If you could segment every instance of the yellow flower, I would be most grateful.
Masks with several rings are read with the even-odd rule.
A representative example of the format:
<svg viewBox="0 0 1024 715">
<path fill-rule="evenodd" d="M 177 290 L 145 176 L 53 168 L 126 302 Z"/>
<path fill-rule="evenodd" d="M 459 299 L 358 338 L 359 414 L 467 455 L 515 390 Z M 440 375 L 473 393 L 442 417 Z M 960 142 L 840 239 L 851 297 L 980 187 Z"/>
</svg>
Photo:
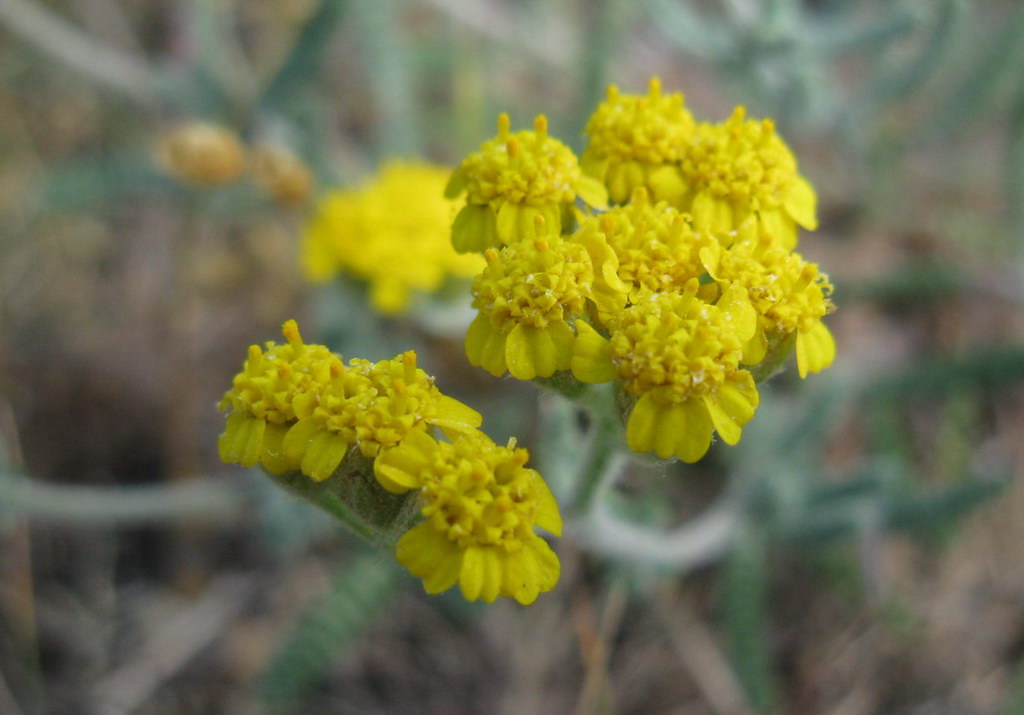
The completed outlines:
<svg viewBox="0 0 1024 715">
<path fill-rule="evenodd" d="M 304 345 L 295 320 L 288 320 L 282 327 L 287 343 L 280 345 L 268 341 L 265 353 L 257 344 L 250 347 L 242 372 L 235 376 L 232 387 L 224 396 L 218 406 L 222 410 L 230 408 L 225 430 L 218 442 L 220 457 L 225 462 L 251 467 L 259 463 L 273 473 L 279 473 L 298 466 L 289 462 L 284 455 L 281 446 L 284 435 L 296 419 L 293 403 L 296 398 L 315 399 L 334 374 L 342 369 L 340 358 L 323 345 Z"/>
<path fill-rule="evenodd" d="M 397 493 L 419 488 L 424 522 L 409 531 L 398 541 L 395 558 L 415 576 L 422 579 L 427 593 L 441 593 L 458 583 L 464 597 L 471 602 L 479 598 L 491 603 L 499 596 L 513 598 L 524 606 L 534 602 L 539 593 L 549 591 L 558 580 L 560 567 L 557 556 L 534 529 L 540 527 L 559 537 L 563 526 L 555 500 L 538 472 L 525 467 L 528 451 L 516 448 L 514 439 L 505 447 L 495 445 L 487 436 L 475 431 L 461 436 L 453 443 L 437 442 L 423 432 L 411 433 L 400 446 L 383 451 L 374 463 L 375 475 L 384 486 Z"/>
<path fill-rule="evenodd" d="M 817 227 L 816 195 L 811 185 L 798 173 L 796 161 L 786 144 L 777 134 L 772 120 L 747 120 L 744 107 L 737 107 L 730 118 L 722 124 L 700 124 L 687 147 L 680 163 L 685 190 L 678 203 L 680 208 L 691 213 L 698 225 L 705 226 L 724 240 L 728 233 L 737 229 L 747 217 L 753 215 L 764 231 L 786 248 L 793 248 L 797 241 L 797 225 L 812 230 Z"/>
<path fill-rule="evenodd" d="M 646 292 L 677 292 L 683 290 L 691 278 L 697 278 L 705 272 L 699 253 L 700 248 L 714 239 L 695 229 L 689 216 L 662 202 L 651 205 L 646 189 L 640 188 L 634 192 L 633 200 L 625 206 L 616 207 L 597 217 L 590 217 L 585 220 L 580 233 L 590 230 L 599 232 L 616 257 L 617 277 L 631 294 Z"/>
<path fill-rule="evenodd" d="M 434 384 L 433 378 L 417 367 L 415 351 L 409 351 L 395 358 L 374 363 L 355 357 L 342 371 L 333 373 L 329 383 L 320 391 L 297 397 L 293 402 L 297 420 L 284 437 L 282 445 L 286 458 L 300 465 L 302 472 L 319 482 L 331 476 L 351 447 L 356 446 L 365 457 L 373 458 L 383 449 L 395 446 L 413 432 L 426 432 L 433 424 L 449 435 L 477 429 L 482 421 L 480 414 L 458 401 L 441 393 Z"/>
<path fill-rule="evenodd" d="M 655 77 L 650 80 L 647 96 L 621 95 L 616 85 L 609 86 L 606 100 L 600 104 L 588 121 L 586 128 L 589 144 L 581 162 L 586 173 L 602 181 L 614 203 L 624 203 L 628 201 L 637 187 L 646 187 L 658 200 L 678 198 L 683 188 L 677 164 L 694 132 L 695 122 L 685 105 L 682 93 L 662 94 L 660 80 Z"/>
<path fill-rule="evenodd" d="M 474 306 L 479 312 L 466 333 L 466 354 L 471 364 L 482 367 L 496 377 L 508 371 L 519 380 L 547 377 L 557 371 L 569 368 L 575 336 L 569 322 L 584 312 L 594 276 L 589 254 L 583 245 L 565 240 L 553 235 L 521 241 L 498 250 L 491 248 L 486 250 L 487 267 L 473 282 Z"/>
<path fill-rule="evenodd" d="M 758 329 L 745 348 L 744 363 L 753 365 L 760 362 L 765 355 L 795 333 L 798 370 L 801 379 L 811 372 L 818 372 L 830 366 L 835 358 L 835 342 L 821 318 L 835 310 L 830 297 L 834 289 L 826 275 L 820 272 L 817 265 L 806 261 L 798 253 L 788 251 L 775 243 L 770 236 L 756 233 L 753 220 L 748 220 L 738 233 L 742 238 L 726 251 L 714 242 L 701 250 L 701 258 L 710 274 L 724 285 L 738 285 L 745 289 L 758 316 Z"/>
<path fill-rule="evenodd" d="M 581 381 L 595 383 L 619 379 L 627 390 L 639 397 L 627 420 L 627 443 L 636 452 L 654 451 L 663 459 L 674 455 L 687 462 L 697 461 L 708 451 L 714 429 L 730 445 L 739 441 L 743 427 L 753 415 L 760 399 L 751 374 L 740 367 L 744 344 L 755 330 L 756 317 L 741 287 L 728 288 L 714 306 L 697 297 L 698 283 L 693 279 L 682 293 L 653 293 L 636 298 L 633 304 L 614 316 L 610 324 L 610 340 L 582 322 L 577 324 L 578 335 L 572 361 L 573 374 Z"/>
<path fill-rule="evenodd" d="M 384 314 L 401 314 L 407 307 L 412 292 L 435 292 L 447 277 L 470 278 L 482 269 L 483 261 L 478 255 L 458 255 L 450 246 L 450 228 L 457 211 L 457 203 L 441 197 L 449 171 L 442 167 L 419 162 L 391 162 L 383 167 L 378 176 L 360 188 L 332 192 L 323 199 L 305 234 L 302 250 L 306 273 L 311 281 L 326 281 L 343 270 L 370 282 L 370 300 L 375 309 Z"/>
<path fill-rule="evenodd" d="M 452 244 L 459 253 L 476 252 L 536 236 L 536 217 L 543 217 L 548 231 L 560 235 L 563 222 L 570 223 L 572 206 L 578 196 L 595 208 L 605 208 L 608 194 L 599 182 L 582 174 L 576 157 L 568 147 L 548 135 L 546 116 L 536 117 L 533 131 L 510 132 L 509 116 L 503 113 L 498 120 L 498 135 L 482 144 L 478 151 L 469 155 L 453 173 L 444 192 L 450 199 L 467 192 L 467 204 L 459 213 L 451 228 Z"/>
<path fill-rule="evenodd" d="M 416 366 L 416 353 L 409 351 L 393 359 L 375 363 L 357 358 L 344 365 L 340 357 L 321 345 L 304 345 L 294 319 L 283 324 L 286 345 L 267 344 L 266 352 L 253 345 L 241 373 L 234 378 L 233 385 L 221 401 L 220 408 L 232 410 L 218 443 L 221 459 L 251 467 L 258 463 L 274 474 L 297 469 L 318 482 L 330 477 L 354 445 L 366 457 L 375 457 L 382 449 L 395 446 L 411 432 L 422 432 L 434 425 L 450 436 L 477 429 L 483 420 L 478 412 L 438 391 L 433 379 Z"/>
</svg>

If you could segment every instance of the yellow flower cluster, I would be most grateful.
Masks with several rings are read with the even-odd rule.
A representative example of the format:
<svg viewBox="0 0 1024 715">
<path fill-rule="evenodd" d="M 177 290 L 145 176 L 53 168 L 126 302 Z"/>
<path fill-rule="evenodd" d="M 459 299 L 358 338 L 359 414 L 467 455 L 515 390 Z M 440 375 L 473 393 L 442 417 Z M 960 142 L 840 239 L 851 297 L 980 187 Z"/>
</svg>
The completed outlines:
<svg viewBox="0 0 1024 715">
<path fill-rule="evenodd" d="M 547 120 L 543 115 L 536 117 L 533 130 L 511 133 L 509 115 L 503 114 L 498 118 L 498 135 L 483 143 L 477 152 L 470 154 L 452 174 L 445 189 L 446 197 L 455 198 L 465 192 L 467 201 L 451 227 L 452 246 L 459 252 L 481 251 L 537 235 L 536 226 L 541 225 L 558 233 L 563 224 L 572 222 L 572 207 L 577 197 L 596 208 L 605 208 L 608 194 L 600 183 L 582 172 L 575 154 L 561 142 L 548 135 Z M 539 225 L 536 217 L 543 217 L 544 223 Z"/>
<path fill-rule="evenodd" d="M 646 187 L 658 199 L 680 195 L 682 189 L 679 164 L 685 148 L 692 137 L 696 123 L 686 107 L 682 93 L 662 94 L 660 80 L 651 78 L 647 96 L 621 95 L 617 86 L 611 85 L 608 89 L 606 101 L 600 104 L 588 122 L 586 129 L 590 141 L 581 162 L 584 171 L 602 181 L 608 189 L 610 198 L 617 203 L 626 203 L 637 187 Z"/>
<path fill-rule="evenodd" d="M 679 94 L 663 95 L 656 79 L 645 97 L 624 96 L 614 86 L 587 125 L 591 140 L 583 167 L 604 181 L 617 205 L 603 213 L 576 214 L 577 224 L 539 218 L 529 236 L 512 237 L 502 249 L 486 248 L 487 265 L 472 284 L 477 316 L 467 332 L 466 350 L 469 361 L 500 377 L 506 370 L 519 379 L 545 378 L 567 369 L 581 383 L 617 382 L 629 397 L 626 436 L 630 449 L 693 462 L 705 455 L 714 434 L 734 445 L 760 402 L 751 367 L 766 373 L 795 346 L 800 377 L 828 368 L 835 356 L 835 342 L 821 319 L 833 310 L 829 279 L 794 251 L 797 224 L 810 228 L 814 222 L 814 192 L 796 172 L 796 162 L 768 120 L 752 122 L 739 110 L 723 125 L 696 125 Z M 452 234 L 464 246 L 491 246 L 489 229 L 476 228 L 473 236 L 467 223 Z M 504 176 L 504 185 L 515 185 L 515 176 Z M 497 142 L 513 140 L 500 132 Z M 452 182 L 463 182 L 459 168 Z"/>
<path fill-rule="evenodd" d="M 478 255 L 460 255 L 453 250 L 449 241 L 451 226 L 458 209 L 457 203 L 441 196 L 450 170 L 429 164 L 412 162 L 393 162 L 383 167 L 378 176 L 362 187 L 332 192 L 323 198 L 305 233 L 302 250 L 305 272 L 311 281 L 325 281 L 344 271 L 369 282 L 371 304 L 383 314 L 399 314 L 407 308 L 412 292 L 435 292 L 447 277 L 469 278 L 479 271 L 484 263 Z"/>
<path fill-rule="evenodd" d="M 428 592 L 439 593 L 458 583 L 467 600 L 509 597 L 527 605 L 556 584 L 559 574 L 559 559 L 533 528 L 540 527 L 560 537 L 561 519 L 555 501 L 539 473 L 525 467 L 529 454 L 512 440 L 507 447 L 499 447 L 477 429 L 483 420 L 478 412 L 438 391 L 433 379 L 418 367 L 414 351 L 377 363 L 354 358 L 347 363 L 322 345 L 305 345 L 294 320 L 287 321 L 282 328 L 286 343 L 250 347 L 245 364 L 219 405 L 230 412 L 218 445 L 222 461 L 262 467 L 275 474 L 298 470 L 319 483 L 332 477 L 348 454 L 356 452 L 373 460 L 374 473 L 381 487 L 395 494 L 417 489 L 424 521 L 407 532 L 398 542 L 396 557 L 412 574 L 422 579 Z M 438 441 L 430 432 L 434 426 L 453 442 Z"/>
<path fill-rule="evenodd" d="M 422 433 L 413 434 L 399 446 L 383 453 L 374 463 L 378 481 L 395 492 L 421 488 L 422 514 L 426 520 L 406 533 L 397 544 L 396 559 L 414 575 L 423 579 L 427 593 L 439 593 L 458 583 L 465 599 L 492 602 L 499 596 L 510 597 L 525 605 L 533 602 L 540 593 L 552 589 L 560 575 L 558 557 L 533 528 L 539 527 L 559 537 L 563 523 L 550 490 L 536 471 L 525 467 L 529 455 L 525 449 L 517 449 L 513 438 L 506 447 L 498 446 L 480 432 L 459 436 L 453 443 L 439 442 Z"/>
</svg>

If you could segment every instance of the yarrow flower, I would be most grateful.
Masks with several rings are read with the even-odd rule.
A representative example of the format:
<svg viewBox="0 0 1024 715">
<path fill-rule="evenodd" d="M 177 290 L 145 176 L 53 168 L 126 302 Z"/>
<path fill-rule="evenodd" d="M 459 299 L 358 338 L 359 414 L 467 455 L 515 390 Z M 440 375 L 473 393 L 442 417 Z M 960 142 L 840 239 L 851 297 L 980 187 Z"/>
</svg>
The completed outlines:
<svg viewBox="0 0 1024 715">
<path fill-rule="evenodd" d="M 368 458 L 377 455 L 381 449 L 395 446 L 412 432 L 426 432 L 432 425 L 451 435 L 476 429 L 483 421 L 479 413 L 440 392 L 427 374 L 416 366 L 416 353 L 409 351 L 393 359 L 375 363 L 355 358 L 348 365 L 322 345 L 304 345 L 295 321 L 287 321 L 283 328 L 288 345 L 268 344 L 265 354 L 258 346 L 250 347 L 247 362 L 220 404 L 221 409 L 231 409 L 226 429 L 219 442 L 221 460 L 253 467 L 258 461 L 273 474 L 296 469 L 317 481 L 328 479 L 353 447 Z"/>
<path fill-rule="evenodd" d="M 557 581 L 560 571 L 558 557 L 534 530 L 536 526 L 560 537 L 562 523 L 554 497 L 537 471 L 525 467 L 529 455 L 525 449 L 516 448 L 514 439 L 505 447 L 495 445 L 487 436 L 475 431 L 459 436 L 453 443 L 438 442 L 423 432 L 411 433 L 399 446 L 383 451 L 373 465 L 379 482 L 395 493 L 418 488 L 424 522 L 408 531 L 397 544 L 396 559 L 423 582 L 427 593 L 438 594 L 458 583 L 465 599 L 492 602 L 499 596 L 513 598 L 524 606 L 533 602 L 540 593 L 551 590 Z"/>
<path fill-rule="evenodd" d="M 712 242 L 700 250 L 701 258 L 710 275 L 723 286 L 737 285 L 744 288 L 757 314 L 757 330 L 745 349 L 744 362 L 752 365 L 760 362 L 771 352 L 795 334 L 798 372 L 801 378 L 829 367 L 836 356 L 834 339 L 822 319 L 835 308 L 830 299 L 833 288 L 826 275 L 820 272 L 817 265 L 805 261 L 798 253 L 788 251 L 777 244 L 766 234 L 758 235 L 754 221 L 749 218 L 738 233 L 742 237 L 727 250 Z"/>
<path fill-rule="evenodd" d="M 693 215 L 698 224 L 709 227 L 713 233 L 724 234 L 737 229 L 747 217 L 754 216 L 765 232 L 786 248 L 793 248 L 797 242 L 797 225 L 810 230 L 817 228 L 815 192 L 807 180 L 798 173 L 796 161 L 786 144 L 776 133 L 774 123 L 769 119 L 747 119 L 744 107 L 737 107 L 730 118 L 722 124 L 700 124 L 685 149 L 680 164 L 685 190 L 676 204 Z"/>
<path fill-rule="evenodd" d="M 579 323 L 572 361 L 572 372 L 581 382 L 600 383 L 618 379 L 627 391 L 638 398 L 629 415 L 626 427 L 627 445 L 636 452 L 654 451 L 661 458 L 676 456 L 688 463 L 700 459 L 710 447 L 713 430 L 729 445 L 739 441 L 743 426 L 751 419 L 760 399 L 752 375 L 740 366 L 744 344 L 749 341 L 755 329 L 756 315 L 741 287 L 729 287 L 714 306 L 697 297 L 698 281 L 694 278 L 680 293 L 651 293 L 640 297 L 609 321 L 610 337 L 605 337 L 589 325 Z"/>
<path fill-rule="evenodd" d="M 552 234 L 521 241 L 498 250 L 491 248 L 486 251 L 487 267 L 473 282 L 473 307 L 480 311 L 466 332 L 466 354 L 471 364 L 482 367 L 495 376 L 501 376 L 507 371 L 520 380 L 551 376 L 555 371 L 569 369 L 575 335 L 569 323 L 584 312 L 594 277 L 590 256 L 584 246 Z"/>
<path fill-rule="evenodd" d="M 665 202 L 651 203 L 645 188 L 637 188 L 629 204 L 614 208 L 599 216 L 586 218 L 576 240 L 586 241 L 590 232 L 597 232 L 614 254 L 618 280 L 629 294 L 648 292 L 677 292 L 683 290 L 691 278 L 699 278 L 705 271 L 699 254 L 700 248 L 716 240 L 695 228 L 689 215 L 680 212 Z"/>
<path fill-rule="evenodd" d="M 581 162 L 584 172 L 598 179 L 607 187 L 611 200 L 617 203 L 626 203 L 638 187 L 646 187 L 657 200 L 678 198 L 683 188 L 678 164 L 697 124 L 685 106 L 682 93 L 662 94 L 660 79 L 654 77 L 650 80 L 647 95 L 620 94 L 617 85 L 609 85 L 606 100 L 600 104 L 588 121 L 585 132 L 590 140 Z"/>
<path fill-rule="evenodd" d="M 302 248 L 305 271 L 311 281 L 326 281 L 344 270 L 370 283 L 370 300 L 375 309 L 384 314 L 396 314 L 405 311 L 414 292 L 435 292 L 448 277 L 469 279 L 484 265 L 477 255 L 458 255 L 450 245 L 450 228 L 458 209 L 457 202 L 443 198 L 442 194 L 449 172 L 446 168 L 425 163 L 393 161 L 385 165 L 377 176 L 361 187 L 335 191 L 323 198 L 306 231 Z"/>
<path fill-rule="evenodd" d="M 483 143 L 477 152 L 470 154 L 452 174 L 445 191 L 446 197 L 455 198 L 466 192 L 466 202 L 451 227 L 451 243 L 459 253 L 479 251 L 536 236 L 537 216 L 543 217 L 547 230 L 559 233 L 562 225 L 570 222 L 574 203 L 577 197 L 596 208 L 605 208 L 608 195 L 601 183 L 582 173 L 577 158 L 567 146 L 548 135 L 547 119 L 542 114 L 536 118 L 533 131 L 510 132 L 510 120 L 506 113 L 499 116 L 497 136 Z"/>
</svg>

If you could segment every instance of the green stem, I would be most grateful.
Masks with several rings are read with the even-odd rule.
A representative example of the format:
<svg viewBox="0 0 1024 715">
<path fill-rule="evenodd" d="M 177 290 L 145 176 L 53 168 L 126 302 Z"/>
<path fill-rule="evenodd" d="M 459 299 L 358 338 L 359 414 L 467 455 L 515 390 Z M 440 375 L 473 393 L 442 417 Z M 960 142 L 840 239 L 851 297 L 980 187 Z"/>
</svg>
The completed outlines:
<svg viewBox="0 0 1024 715">
<path fill-rule="evenodd" d="M 574 511 L 579 514 L 585 514 L 589 512 L 600 495 L 611 487 L 627 457 L 622 448 L 622 425 L 617 413 L 606 412 L 599 415 L 593 415 L 595 419 L 589 444 L 589 452 L 578 474 L 575 493 L 573 499 Z"/>
</svg>

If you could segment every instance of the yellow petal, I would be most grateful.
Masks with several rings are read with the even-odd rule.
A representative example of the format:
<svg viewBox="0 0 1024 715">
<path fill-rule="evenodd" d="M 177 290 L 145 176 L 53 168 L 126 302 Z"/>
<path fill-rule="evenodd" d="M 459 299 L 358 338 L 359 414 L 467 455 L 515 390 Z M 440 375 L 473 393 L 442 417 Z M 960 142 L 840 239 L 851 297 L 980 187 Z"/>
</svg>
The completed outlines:
<svg viewBox="0 0 1024 715">
<path fill-rule="evenodd" d="M 519 380 L 530 380 L 536 377 L 548 377 L 558 370 L 566 369 L 570 367 L 575 336 L 567 324 L 561 320 L 554 320 L 546 328 L 537 328 L 520 323 L 515 326 L 507 337 L 505 347 L 505 359 L 510 373 Z"/>
<path fill-rule="evenodd" d="M 703 266 L 707 270 L 709 275 L 716 280 L 719 280 L 718 272 L 721 260 L 722 252 L 722 247 L 718 241 L 713 241 L 699 250 L 699 256 Z"/>
<path fill-rule="evenodd" d="M 256 418 L 244 412 L 231 413 L 226 422 L 225 431 L 218 440 L 218 447 L 221 460 L 226 463 L 237 463 L 248 468 L 254 466 L 259 462 L 266 423 L 261 419 Z"/>
<path fill-rule="evenodd" d="M 437 531 L 429 521 L 413 528 L 400 539 L 396 547 L 396 560 L 415 576 L 423 579 L 425 590 L 431 594 L 441 593 L 455 584 L 460 574 L 463 551 L 442 533 Z"/>
<path fill-rule="evenodd" d="M 482 415 L 472 408 L 457 400 L 446 395 L 440 395 L 437 400 L 436 414 L 429 422 L 440 427 L 447 437 L 451 431 L 456 434 L 474 430 L 482 424 Z"/>
<path fill-rule="evenodd" d="M 537 505 L 535 521 L 536 526 L 545 530 L 557 537 L 562 535 L 563 522 L 555 499 L 544 479 L 535 470 L 529 470 L 532 472 L 534 492 Z"/>
<path fill-rule="evenodd" d="M 583 174 L 580 178 L 577 184 L 577 194 L 584 202 L 593 207 L 600 210 L 606 210 L 608 206 L 608 193 L 604 185 L 599 180 Z"/>
<path fill-rule="evenodd" d="M 497 236 L 501 244 L 508 244 L 513 243 L 520 238 L 521 212 L 529 207 L 523 207 L 518 204 L 507 201 L 502 205 L 498 211 L 496 219 L 496 224 Z"/>
<path fill-rule="evenodd" d="M 704 402 L 716 430 L 724 441 L 729 444 L 736 444 L 741 438 L 742 428 L 753 416 L 759 400 L 757 390 L 749 373 L 743 372 L 733 381 L 728 381 L 719 386 L 715 393 L 704 398 Z"/>
<path fill-rule="evenodd" d="M 387 491 L 398 494 L 422 487 L 421 476 L 424 470 L 431 464 L 432 458 L 437 449 L 436 441 L 424 432 L 413 431 L 406 435 L 398 446 L 383 451 L 374 461 L 374 474 L 378 481 Z"/>
<path fill-rule="evenodd" d="M 301 467 L 302 471 L 316 481 L 322 481 L 330 477 L 335 471 L 348 450 L 350 444 L 337 433 L 326 430 L 317 431 L 310 443 L 302 460 Z"/>
<path fill-rule="evenodd" d="M 799 376 L 803 379 L 809 373 L 822 371 L 831 365 L 834 360 L 836 350 L 834 338 L 828 328 L 819 319 L 807 332 L 798 332 L 796 342 L 796 350 Z"/>
<path fill-rule="evenodd" d="M 552 589 L 557 583 L 560 573 L 560 565 L 558 557 L 546 541 L 540 538 L 528 540 L 523 547 L 532 553 L 536 565 L 537 581 L 539 592 L 546 592 Z"/>
<path fill-rule="evenodd" d="M 490 247 L 502 245 L 497 236 L 496 218 L 493 210 L 488 205 L 468 204 L 458 212 L 453 224 L 451 238 L 453 248 L 459 253 L 481 252 Z"/>
<path fill-rule="evenodd" d="M 655 445 L 661 410 L 661 406 L 655 399 L 652 392 L 644 393 L 634 406 L 627 421 L 627 444 L 635 452 L 641 453 L 652 451 Z"/>
<path fill-rule="evenodd" d="M 466 189 L 468 181 L 465 171 L 461 167 L 453 171 L 444 188 L 444 197 L 448 199 L 455 199 Z"/>
<path fill-rule="evenodd" d="M 510 596 L 523 605 L 529 605 L 535 601 L 539 592 L 537 560 L 532 552 L 524 548 L 508 554 L 504 562 L 504 569 L 502 589 L 503 595 Z"/>
<path fill-rule="evenodd" d="M 492 326 L 489 315 L 480 313 L 472 322 L 467 330 L 465 347 L 467 357 L 471 365 L 482 367 L 496 377 L 500 377 L 506 372 L 505 351 L 506 336 Z"/>
<path fill-rule="evenodd" d="M 817 196 L 811 184 L 804 177 L 797 175 L 783 191 L 783 205 L 790 216 L 802 227 L 809 230 L 816 230 L 818 226 L 816 213 L 817 203 Z"/>
<path fill-rule="evenodd" d="M 482 562 L 483 578 L 479 597 L 487 603 L 493 603 L 500 593 L 504 577 L 501 555 L 499 551 L 492 547 L 481 549 L 483 556 Z"/>
<path fill-rule="evenodd" d="M 283 450 L 283 438 L 290 428 L 291 424 L 267 424 L 264 433 L 260 464 L 272 474 L 281 474 L 290 470 L 297 469 L 299 465 L 286 457 Z"/>
<path fill-rule="evenodd" d="M 459 577 L 459 584 L 461 592 L 465 600 L 472 602 L 480 597 L 486 575 L 485 571 L 484 556 L 485 549 L 478 547 L 470 547 L 465 550 L 462 561 Z"/>
<path fill-rule="evenodd" d="M 742 363 L 746 365 L 755 365 L 761 362 L 765 357 L 767 350 L 767 339 L 764 331 L 759 325 L 750 339 L 744 346 L 744 350 L 742 359 Z"/>
<path fill-rule="evenodd" d="M 771 237 L 775 242 L 788 250 L 793 249 L 797 243 L 796 224 L 789 214 L 779 209 L 759 211 L 759 217 L 764 233 Z"/>
<path fill-rule="evenodd" d="M 296 465 L 301 463 L 313 439 L 319 428 L 316 422 L 311 418 L 304 418 L 293 424 L 282 440 L 282 450 L 286 459 Z"/>
<path fill-rule="evenodd" d="M 611 200 L 618 204 L 628 203 L 632 196 L 634 189 L 644 184 L 644 173 L 642 167 L 635 162 L 624 162 L 609 166 L 608 172 L 605 181 Z"/>
<path fill-rule="evenodd" d="M 577 336 L 574 342 L 571 363 L 571 368 L 574 376 L 583 383 L 604 383 L 615 379 L 616 375 L 612 357 L 611 343 L 598 333 L 593 327 L 579 319 L 576 323 Z"/>
<path fill-rule="evenodd" d="M 674 205 L 680 201 L 686 189 L 678 167 L 674 165 L 664 165 L 653 170 L 648 173 L 646 184 L 650 188 L 654 202 L 665 201 Z"/>
<path fill-rule="evenodd" d="M 727 317 L 741 341 L 746 342 L 752 338 L 757 326 L 757 313 L 750 301 L 746 290 L 742 286 L 733 284 L 726 289 L 716 304 Z"/>
</svg>

